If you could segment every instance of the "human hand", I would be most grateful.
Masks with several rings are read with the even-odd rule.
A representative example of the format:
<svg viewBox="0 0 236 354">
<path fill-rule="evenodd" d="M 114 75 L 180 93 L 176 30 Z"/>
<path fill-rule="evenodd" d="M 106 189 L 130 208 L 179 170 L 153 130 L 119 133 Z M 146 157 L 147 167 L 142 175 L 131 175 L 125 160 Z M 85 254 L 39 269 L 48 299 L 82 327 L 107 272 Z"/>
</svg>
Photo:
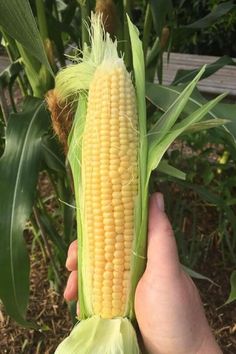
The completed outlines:
<svg viewBox="0 0 236 354">
<path fill-rule="evenodd" d="M 198 291 L 192 280 L 183 270 L 179 262 L 177 248 L 172 228 L 168 219 L 164 211 L 164 204 L 163 197 L 160 193 L 156 193 L 150 198 L 148 233 L 148 244 L 147 265 L 144 273 L 138 284 L 135 296 L 135 311 L 140 330 L 142 334 L 146 348 L 153 354 L 215 354 L 222 353 L 215 340 L 208 325 Z"/>
<path fill-rule="evenodd" d="M 163 196 L 159 193 L 155 193 L 150 200 L 149 213 L 147 266 L 145 271 L 137 286 L 135 297 L 135 311 L 140 330 L 146 347 L 150 354 L 218 354 L 222 353 L 215 340 L 208 325 L 198 291 L 190 277 L 183 271 L 179 262 L 176 244 L 172 229 L 169 221 L 164 211 L 164 205 Z M 72 300 L 77 298 L 77 241 L 74 241 L 69 248 L 66 267 L 71 271 L 64 294 L 66 300 Z"/>
</svg>

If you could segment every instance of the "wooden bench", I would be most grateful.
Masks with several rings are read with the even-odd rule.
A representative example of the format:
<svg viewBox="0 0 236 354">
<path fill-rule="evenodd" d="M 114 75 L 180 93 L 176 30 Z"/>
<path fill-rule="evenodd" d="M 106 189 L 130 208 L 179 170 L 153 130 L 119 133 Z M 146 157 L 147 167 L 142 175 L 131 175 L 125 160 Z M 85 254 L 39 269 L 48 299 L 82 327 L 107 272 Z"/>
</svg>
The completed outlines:
<svg viewBox="0 0 236 354">
<path fill-rule="evenodd" d="M 187 69 L 187 70 L 201 67 L 205 64 L 210 64 L 214 62 L 220 58 L 213 56 L 206 56 L 191 54 L 171 53 L 169 63 L 167 61 L 167 55 L 165 52 L 163 63 L 163 84 L 170 85 L 179 69 Z M 203 93 L 212 95 L 216 95 L 227 91 L 231 97 L 236 97 L 236 66 L 227 65 L 209 77 L 200 81 L 198 85 L 199 90 Z"/>
</svg>

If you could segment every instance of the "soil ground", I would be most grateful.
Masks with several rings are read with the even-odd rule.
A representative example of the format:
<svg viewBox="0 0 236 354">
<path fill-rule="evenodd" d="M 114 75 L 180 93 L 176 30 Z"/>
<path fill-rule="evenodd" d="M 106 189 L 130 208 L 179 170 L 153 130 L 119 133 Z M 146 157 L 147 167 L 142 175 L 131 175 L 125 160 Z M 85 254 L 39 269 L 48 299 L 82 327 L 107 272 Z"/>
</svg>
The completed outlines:
<svg viewBox="0 0 236 354">
<path fill-rule="evenodd" d="M 49 260 L 42 252 L 37 243 L 31 256 L 31 285 L 30 304 L 28 314 L 28 318 L 37 322 L 41 326 L 41 331 L 25 329 L 20 327 L 6 315 L 2 306 L 0 308 L 0 354 L 52 354 L 60 341 L 68 334 L 72 327 L 72 321 L 66 304 L 63 298 L 63 288 L 55 290 L 48 278 L 48 270 Z M 229 294 L 229 277 L 232 269 L 224 269 L 219 261 L 220 257 L 217 250 L 213 250 L 205 262 L 200 262 L 201 264 L 196 270 L 211 278 L 217 285 L 212 284 L 204 280 L 198 280 L 197 285 L 200 291 L 209 322 L 224 354 L 236 354 L 236 310 L 235 303 L 222 307 Z M 63 268 L 61 271 L 63 282 L 65 284 L 67 273 Z M 26 235 L 27 243 L 31 244 L 32 238 L 30 235 Z"/>
</svg>

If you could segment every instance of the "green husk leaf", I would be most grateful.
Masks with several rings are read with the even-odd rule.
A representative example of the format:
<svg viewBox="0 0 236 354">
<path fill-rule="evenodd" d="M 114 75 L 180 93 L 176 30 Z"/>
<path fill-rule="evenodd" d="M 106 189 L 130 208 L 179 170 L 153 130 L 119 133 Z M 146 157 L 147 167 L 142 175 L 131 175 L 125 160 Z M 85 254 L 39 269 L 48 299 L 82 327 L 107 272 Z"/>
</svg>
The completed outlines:
<svg viewBox="0 0 236 354">
<path fill-rule="evenodd" d="M 131 323 L 127 318 L 105 319 L 101 319 L 100 317 L 94 316 L 77 324 L 72 331 L 69 337 L 66 338 L 58 347 L 55 354 L 107 354 L 141 354 L 138 343 L 135 331 Z"/>
<path fill-rule="evenodd" d="M 80 90 L 84 90 L 88 89 L 92 77 L 94 73 L 94 69 L 87 63 L 81 63 L 70 66 L 59 72 L 59 73 L 56 77 L 56 87 L 58 88 L 58 92 L 59 98 L 63 100 L 67 99 L 71 99 L 71 97 L 78 97 Z"/>
<path fill-rule="evenodd" d="M 101 25 L 101 14 L 96 15 L 92 13 L 91 18 L 91 25 L 90 30 L 88 27 L 91 43 L 90 49 L 86 44 L 85 46 L 82 59 L 77 55 L 69 57 L 77 63 L 61 70 L 55 79 L 58 97 L 61 101 L 68 100 L 70 101 L 78 98 L 79 93 L 84 90 L 88 90 L 96 68 L 107 58 L 118 58 L 117 47 L 117 42 L 111 40 L 109 34 L 104 32 L 104 29 Z"/>
<path fill-rule="evenodd" d="M 86 249 L 85 234 L 86 230 L 82 226 L 84 218 L 82 180 L 83 173 L 81 169 L 82 161 L 82 140 L 87 108 L 87 91 L 96 68 L 102 63 L 104 59 L 111 58 L 115 60 L 121 60 L 118 55 L 116 42 L 112 42 L 108 36 L 104 37 L 104 33 L 95 28 L 91 37 L 92 41 L 91 50 L 87 50 L 83 61 L 71 68 L 63 70 L 56 80 L 56 87 L 61 99 L 66 99 L 78 100 L 78 106 L 73 125 L 69 138 L 69 148 L 68 157 L 73 175 L 76 203 L 77 224 L 79 248 L 78 256 L 80 317 L 81 321 L 79 325 L 75 327 L 71 334 L 59 347 L 56 353 L 99 353 L 103 354 L 108 353 L 126 353 L 135 354 L 140 352 L 135 332 L 128 318 L 118 318 L 111 320 L 106 320 L 93 316 L 90 291 L 88 281 L 86 262 Z M 137 31 L 128 18 L 130 34 L 132 41 L 134 75 L 138 109 L 140 137 L 139 163 L 140 175 L 139 195 L 137 199 L 136 218 L 136 235 L 133 250 L 133 257 L 131 270 L 132 274 L 131 279 L 132 283 L 126 312 L 130 319 L 135 319 L 133 307 L 134 294 L 137 283 L 144 270 L 146 262 L 146 235 L 147 213 L 147 201 L 148 197 L 146 176 L 147 156 L 146 114 L 145 93 L 144 61 L 141 42 Z M 68 89 L 68 79 L 70 84 Z M 79 70 L 83 71 L 82 75 Z"/>
<path fill-rule="evenodd" d="M 144 58 L 141 40 L 139 38 L 139 33 L 137 28 L 132 23 L 130 19 L 127 15 L 131 46 L 132 48 L 132 54 L 134 73 L 135 85 L 138 111 L 139 133 L 140 134 L 139 141 L 139 153 L 138 157 L 139 163 L 139 190 L 135 208 L 135 233 L 131 268 L 132 280 L 130 294 L 130 307 L 129 318 L 135 318 L 134 313 L 133 304 L 136 286 L 140 278 L 144 271 L 146 263 L 146 245 L 147 223 L 148 197 L 147 164 L 147 155 L 148 149 L 147 144 L 146 121 L 145 81 L 145 69 Z"/>
<path fill-rule="evenodd" d="M 87 109 L 87 99 L 86 95 L 80 95 L 78 106 L 74 119 L 73 126 L 69 138 L 69 144 L 68 159 L 70 163 L 71 168 L 74 182 L 74 186 L 76 205 L 77 234 L 77 236 L 80 247 L 78 247 L 78 261 L 81 266 L 78 269 L 79 275 L 78 280 L 80 311 L 80 318 L 83 319 L 88 316 L 87 306 L 87 302 L 88 298 L 86 295 L 86 284 L 83 283 L 83 268 L 81 264 L 83 257 L 82 253 L 83 245 L 83 238 L 82 215 L 82 211 L 79 206 L 80 206 L 80 197 L 82 201 L 83 195 L 83 191 L 81 187 L 82 171 L 81 172 L 82 155 L 81 146 Z M 91 311 L 88 312 L 91 314 Z"/>
</svg>

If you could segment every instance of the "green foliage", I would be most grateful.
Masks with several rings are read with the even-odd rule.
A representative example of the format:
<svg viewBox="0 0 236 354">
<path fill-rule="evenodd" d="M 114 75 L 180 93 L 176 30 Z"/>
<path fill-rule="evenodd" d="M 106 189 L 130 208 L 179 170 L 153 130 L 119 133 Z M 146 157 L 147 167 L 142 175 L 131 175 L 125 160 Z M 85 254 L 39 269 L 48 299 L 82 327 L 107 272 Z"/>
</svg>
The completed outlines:
<svg viewBox="0 0 236 354">
<path fill-rule="evenodd" d="M 49 115 L 45 110 L 43 102 L 32 98 L 28 98 L 21 113 L 11 115 L 6 132 L 6 147 L 0 161 L 0 192 L 3 202 L 0 207 L 0 231 L 1 235 L 0 242 L 0 265 L 2 270 L 0 274 L 0 283 L 1 281 L 0 296 L 9 314 L 17 321 L 23 325 L 29 325 L 25 319 L 25 315 L 28 302 L 29 292 L 29 261 L 24 240 L 22 236 L 26 221 L 29 219 L 34 202 L 37 179 L 40 166 L 41 154 L 41 136 L 47 132 L 49 125 Z"/>
<path fill-rule="evenodd" d="M 3 29 L 13 38 L 23 45 L 27 49 L 31 52 L 33 56 L 38 59 L 41 63 L 45 65 L 49 71 L 51 70 L 48 61 L 46 54 L 44 50 L 42 40 L 39 34 L 31 9 L 27 0 L 12 0 L 9 2 L 1 2 L 0 7 L 0 24 Z"/>
<path fill-rule="evenodd" d="M 181 1 L 181 6 L 178 0 L 173 0 L 176 10 L 176 17 L 178 24 L 190 26 L 191 23 L 196 23 L 201 24 L 201 20 L 204 16 L 208 17 L 210 13 L 215 15 L 221 8 L 220 15 L 216 21 L 205 27 L 198 31 L 193 32 L 182 41 L 174 42 L 173 47 L 174 51 L 185 52 L 200 54 L 220 56 L 226 54 L 232 57 L 236 57 L 235 31 L 236 19 L 236 9 L 234 1 L 220 0 L 215 0 Z M 230 12 L 226 10 L 230 8 Z"/>
<path fill-rule="evenodd" d="M 221 250 L 219 256 L 224 265 L 235 267 L 236 263 L 236 230 L 234 218 L 236 201 L 233 193 L 236 185 L 236 174 L 235 165 L 233 161 L 235 154 L 235 144 L 232 145 L 230 139 L 227 143 L 227 133 L 224 129 L 220 128 L 197 134 L 184 136 L 180 142 L 169 152 L 169 162 L 186 172 L 186 181 L 184 182 L 172 179 L 173 187 L 171 188 L 177 189 L 182 196 L 182 200 L 176 200 L 174 204 L 170 203 L 168 209 L 174 223 L 177 238 L 183 263 L 191 267 L 195 266 L 203 256 L 207 259 L 207 255 L 214 246 L 214 242 L 218 244 L 217 248 Z M 206 221 L 212 218 L 212 225 L 207 225 Z M 183 231 L 187 222 L 188 228 L 186 235 Z M 188 199 L 191 194 L 191 200 Z"/>
</svg>

